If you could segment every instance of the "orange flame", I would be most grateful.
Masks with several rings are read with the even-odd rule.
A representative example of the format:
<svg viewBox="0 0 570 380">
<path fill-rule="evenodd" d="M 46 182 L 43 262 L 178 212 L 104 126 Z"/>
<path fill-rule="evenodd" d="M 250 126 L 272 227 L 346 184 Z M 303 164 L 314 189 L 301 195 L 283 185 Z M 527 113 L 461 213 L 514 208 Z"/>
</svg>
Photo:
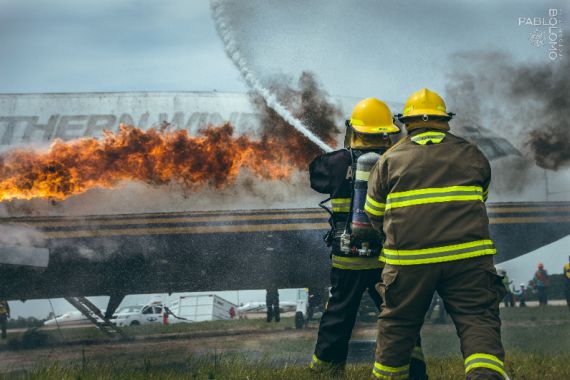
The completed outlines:
<svg viewBox="0 0 570 380">
<path fill-rule="evenodd" d="M 218 127 L 207 127 L 196 137 L 189 136 L 186 130 L 170 132 L 153 129 L 146 131 L 130 126 L 121 125 L 117 133 L 106 131 L 102 139 L 86 138 L 65 142 L 57 139 L 47 152 L 19 149 L 0 154 L 0 201 L 15 199 L 49 198 L 61 200 L 94 188 L 113 188 L 122 180 L 139 181 L 152 185 L 160 185 L 176 182 L 191 190 L 199 186 L 209 185 L 218 188 L 233 183 L 241 170 L 246 169 L 257 176 L 267 179 L 286 179 L 297 168 L 304 168 L 311 157 L 300 155 L 283 141 L 274 141 L 266 137 L 261 140 L 253 140 L 244 136 L 234 137 L 232 125 L 225 124 Z"/>
</svg>

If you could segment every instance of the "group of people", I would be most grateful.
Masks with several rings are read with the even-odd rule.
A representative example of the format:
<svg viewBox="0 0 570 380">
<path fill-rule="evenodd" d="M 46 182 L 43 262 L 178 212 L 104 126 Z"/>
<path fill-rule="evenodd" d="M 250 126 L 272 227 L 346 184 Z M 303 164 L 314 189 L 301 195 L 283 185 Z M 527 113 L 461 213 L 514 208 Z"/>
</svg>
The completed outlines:
<svg viewBox="0 0 570 380">
<path fill-rule="evenodd" d="M 499 305 L 506 291 L 493 263 L 494 245 L 490 237 L 485 202 L 488 196 L 491 174 L 489 162 L 476 146 L 451 133 L 449 123 L 454 114 L 447 112 L 444 100 L 437 93 L 423 88 L 408 98 L 402 114 L 394 116 L 384 102 L 374 98 L 364 99 L 356 105 L 348 121 L 345 148 L 319 156 L 309 165 L 311 188 L 328 195 L 332 206 L 330 222 L 331 230 L 324 238 L 331 247 L 331 295 L 320 323 L 311 369 L 315 371 L 340 372 L 344 370 L 349 342 L 362 295 L 367 291 L 379 310 L 377 345 L 373 376 L 379 379 L 428 379 L 421 346 L 420 331 L 436 290 L 456 327 L 460 340 L 467 379 L 508 379 L 503 362 L 505 354 L 500 335 Z M 400 132 L 395 117 L 405 126 L 407 133 L 395 144 L 392 136 Z M 368 226 L 373 233 L 365 233 Z"/>
<path fill-rule="evenodd" d="M 511 287 L 512 282 L 509 278 L 505 269 L 498 269 L 499 274 L 503 275 L 503 283 L 505 287 L 506 294 L 503 300 L 505 307 L 515 307 L 518 300 L 519 304 L 519 307 L 525 307 L 528 296 L 527 292 L 531 291 L 536 294 L 540 306 L 546 306 L 548 303 L 548 299 L 550 283 L 550 278 L 548 272 L 544 267 L 544 264 L 540 262 L 534 275 L 533 279 L 528 282 L 528 287 L 522 282 L 517 290 L 513 284 Z M 563 267 L 564 292 L 568 308 L 570 309 L 570 256 L 569 261 Z"/>
</svg>

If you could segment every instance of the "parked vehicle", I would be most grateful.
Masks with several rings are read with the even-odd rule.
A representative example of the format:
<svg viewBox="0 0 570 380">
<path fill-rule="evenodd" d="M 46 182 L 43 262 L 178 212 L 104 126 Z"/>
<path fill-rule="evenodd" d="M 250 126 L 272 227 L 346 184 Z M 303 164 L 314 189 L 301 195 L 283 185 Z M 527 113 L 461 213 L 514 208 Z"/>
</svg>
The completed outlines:
<svg viewBox="0 0 570 380">
<path fill-rule="evenodd" d="M 144 306 L 136 305 L 119 308 L 112 318 L 113 323 L 119 327 L 134 326 L 163 323 L 163 318 L 164 308 L 161 302 L 154 302 Z"/>
<path fill-rule="evenodd" d="M 208 294 L 204 295 L 194 295 L 180 296 L 170 304 L 169 309 L 176 317 L 169 318 L 170 323 L 191 322 L 219 320 L 227 320 L 235 318 L 238 309 L 236 305 L 214 294 Z"/>
</svg>

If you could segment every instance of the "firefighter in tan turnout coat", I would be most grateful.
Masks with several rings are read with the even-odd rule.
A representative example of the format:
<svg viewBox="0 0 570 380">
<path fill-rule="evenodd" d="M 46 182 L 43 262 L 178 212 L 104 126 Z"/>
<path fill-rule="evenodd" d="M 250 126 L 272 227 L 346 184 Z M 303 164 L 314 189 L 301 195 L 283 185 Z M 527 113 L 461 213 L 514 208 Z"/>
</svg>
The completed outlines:
<svg viewBox="0 0 570 380">
<path fill-rule="evenodd" d="M 500 333 L 499 303 L 506 293 L 501 278 L 495 271 L 492 255 L 497 252 L 489 235 L 488 218 L 485 207 L 491 176 L 490 163 L 476 146 L 450 133 L 448 122 L 453 115 L 447 113 L 444 101 L 439 95 L 423 88 L 409 98 L 400 119 L 406 126 L 409 135 L 386 152 L 372 170 L 369 179 L 365 210 L 376 230 L 384 235 L 383 250 L 380 257 L 385 266 L 378 288 L 384 302 L 379 321 L 376 360 L 373 370 L 374 377 L 382 379 L 408 379 L 409 359 L 435 291 L 440 295 L 459 335 L 467 379 L 502 379 L 507 377 L 504 368 L 504 353 Z"/>
</svg>

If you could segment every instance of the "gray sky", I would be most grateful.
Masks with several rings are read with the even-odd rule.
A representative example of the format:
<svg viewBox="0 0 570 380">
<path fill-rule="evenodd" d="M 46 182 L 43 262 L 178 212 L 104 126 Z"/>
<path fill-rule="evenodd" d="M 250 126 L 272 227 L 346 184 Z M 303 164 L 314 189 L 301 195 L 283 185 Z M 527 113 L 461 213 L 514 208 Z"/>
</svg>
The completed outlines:
<svg viewBox="0 0 570 380">
<path fill-rule="evenodd" d="M 330 94 L 363 97 L 373 96 L 403 103 L 409 94 L 423 86 L 444 93 L 455 53 L 464 51 L 495 50 L 510 54 L 519 62 L 548 60 L 546 46 L 533 47 L 528 36 L 537 28 L 518 25 L 519 17 L 546 17 L 549 8 L 562 8 L 562 19 L 568 22 L 570 3 L 564 0 L 539 2 L 529 0 L 477 1 L 440 0 L 427 2 L 418 0 L 397 2 L 384 0 L 349 2 L 337 0 L 327 1 L 228 1 L 228 18 L 244 55 L 257 75 L 265 79 L 275 74 L 296 76 L 303 70 L 313 70 Z M 62 0 L 0 0 L 0 93 L 112 91 L 212 91 L 246 92 L 246 88 L 237 71 L 225 54 L 211 17 L 208 2 L 177 0 L 168 1 Z M 14 315 L 46 316 L 49 306 L 45 300 L 14 304 Z M 58 300 L 55 311 L 65 311 L 67 306 Z M 258 292 L 249 297 L 262 300 L 265 294 Z M 139 297 L 131 302 L 143 302 Z"/>
<path fill-rule="evenodd" d="M 352 2 L 338 1 L 234 1 L 228 1 L 227 16 L 235 30 L 238 42 L 256 73 L 263 77 L 275 74 L 296 75 L 304 69 L 315 71 L 329 92 L 336 95 L 371 96 L 403 102 L 410 93 L 422 85 L 443 92 L 453 52 L 492 49 L 511 53 L 520 61 L 547 59 L 545 47 L 535 48 L 529 42 L 530 28 L 518 26 L 518 17 L 544 17 L 550 7 L 568 7 L 568 2 L 560 0 L 539 4 L 530 0 L 478 1 L 442 0 L 427 2 L 417 0 L 402 2 L 380 0 Z M 0 92 L 45 92 L 163 90 L 246 91 L 238 72 L 225 56 L 211 18 L 208 2 L 176 0 L 164 2 L 132 0 L 128 1 L 98 0 L 71 1 L 61 0 L 0 0 Z"/>
</svg>

